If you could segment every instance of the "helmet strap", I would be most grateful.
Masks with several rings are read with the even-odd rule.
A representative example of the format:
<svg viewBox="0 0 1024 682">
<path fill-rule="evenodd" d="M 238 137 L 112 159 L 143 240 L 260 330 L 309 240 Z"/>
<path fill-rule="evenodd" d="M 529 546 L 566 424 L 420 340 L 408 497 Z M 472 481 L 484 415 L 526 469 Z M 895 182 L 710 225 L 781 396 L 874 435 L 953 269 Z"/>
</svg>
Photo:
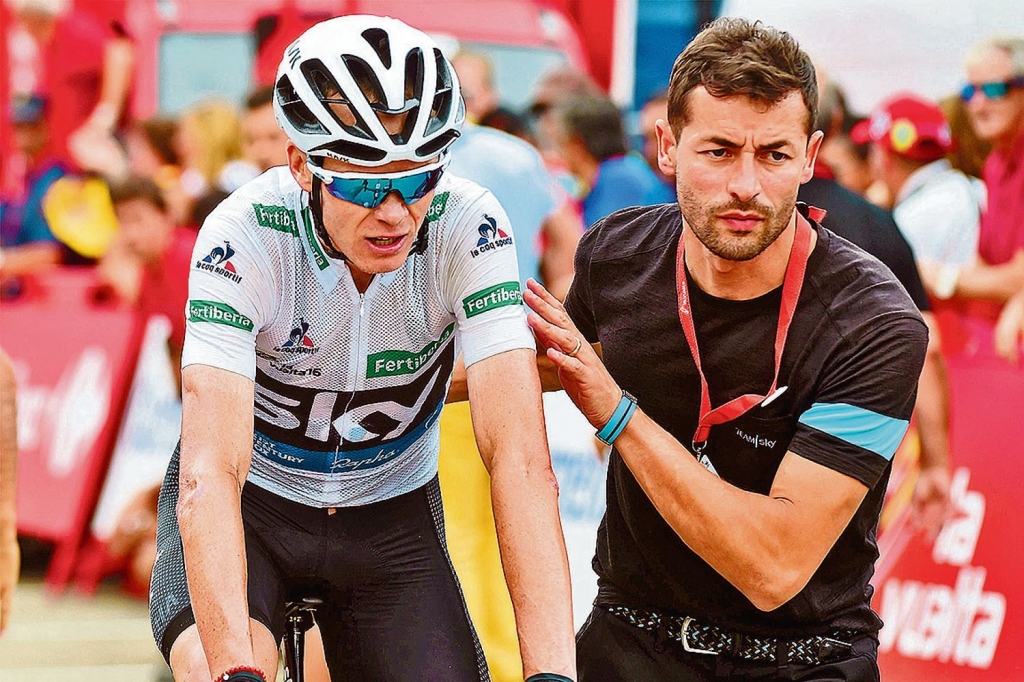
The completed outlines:
<svg viewBox="0 0 1024 682">
<path fill-rule="evenodd" d="M 429 223 L 429 218 L 425 215 L 422 221 L 416 237 L 412 245 L 410 252 L 412 254 L 422 255 L 425 252 L 428 245 Z"/>
<path fill-rule="evenodd" d="M 347 261 L 347 257 L 334 246 L 332 241 L 324 226 L 322 212 L 322 182 L 319 177 L 313 174 L 309 203 L 311 216 L 316 234 L 326 255 L 333 259 Z"/>
</svg>

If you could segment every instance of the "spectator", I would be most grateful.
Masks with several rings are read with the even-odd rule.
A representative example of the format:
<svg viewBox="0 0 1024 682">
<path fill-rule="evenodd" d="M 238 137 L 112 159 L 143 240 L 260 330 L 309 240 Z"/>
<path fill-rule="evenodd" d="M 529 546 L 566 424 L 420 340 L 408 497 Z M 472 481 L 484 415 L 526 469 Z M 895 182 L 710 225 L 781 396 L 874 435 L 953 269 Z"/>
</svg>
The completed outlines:
<svg viewBox="0 0 1024 682">
<path fill-rule="evenodd" d="M 25 185 L 20 198 L 0 202 L 0 245 L 3 249 L 0 258 L 0 274 L 4 277 L 16 277 L 59 263 L 62 257 L 62 247 L 51 231 L 43 210 L 43 198 L 53 184 L 67 173 L 66 165 L 48 152 L 47 101 L 41 97 L 16 98 L 11 107 L 11 119 L 14 125 L 16 149 L 26 160 Z"/>
<path fill-rule="evenodd" d="M 20 571 L 20 552 L 17 537 L 16 508 L 16 474 L 18 450 L 16 408 L 16 383 L 11 361 L 5 352 L 0 348 L 0 637 L 4 633 L 9 621 L 12 602 Z"/>
<path fill-rule="evenodd" d="M 492 62 L 483 54 L 467 51 L 461 51 L 453 57 L 452 62 L 456 70 L 466 107 L 467 121 L 483 126 L 495 128 L 524 139 L 532 143 L 532 139 L 525 119 L 508 108 L 501 106 L 500 95 L 495 86 Z"/>
<path fill-rule="evenodd" d="M 556 137 L 561 155 L 570 171 L 584 186 L 582 200 L 584 222 L 588 227 L 616 210 L 630 206 L 647 205 L 675 201 L 674 194 L 639 157 L 629 155 L 621 116 L 615 105 L 608 98 L 585 96 L 563 102 L 557 109 L 560 124 Z"/>
<path fill-rule="evenodd" d="M 848 107 L 845 94 L 839 84 L 828 78 L 824 71 L 819 69 L 820 95 L 823 102 L 827 102 L 827 118 L 819 118 L 820 129 L 825 135 L 818 159 L 828 170 L 829 175 L 845 188 L 879 206 L 889 209 L 892 201 L 881 185 L 874 180 L 868 157 L 869 145 L 855 143 L 850 137 L 851 130 L 864 119 L 851 112 Z"/>
<path fill-rule="evenodd" d="M 1000 306 L 1024 287 L 1024 186 L 1024 36 L 989 38 L 971 49 L 966 61 L 967 83 L 961 91 L 974 129 L 982 140 L 991 143 L 993 148 L 984 167 L 983 176 L 988 195 L 987 205 L 980 224 L 977 262 L 966 267 L 946 266 L 928 268 L 922 273 L 931 290 L 939 297 L 976 300 L 981 303 L 970 307 L 975 314 L 995 322 Z"/>
<path fill-rule="evenodd" d="M 272 167 L 286 164 L 287 160 L 286 150 L 287 136 L 278 124 L 273 109 L 274 89 L 272 85 L 260 87 L 252 92 L 247 99 L 241 123 L 242 137 L 242 157 L 255 168 L 257 173 L 261 173 Z"/>
<path fill-rule="evenodd" d="M 978 226 L 984 190 L 973 183 L 961 172 L 951 167 L 945 156 L 953 147 L 950 128 L 940 108 L 934 103 L 913 95 L 897 95 L 882 103 L 869 118 L 852 129 L 851 136 L 856 144 L 871 144 L 870 157 L 875 176 L 884 184 L 889 194 L 895 198 L 893 216 L 899 228 L 913 249 L 918 263 L 959 267 L 974 261 L 977 253 Z"/>
<path fill-rule="evenodd" d="M 136 122 L 128 129 L 125 139 L 125 146 L 128 159 L 127 163 L 129 173 L 136 176 L 147 177 L 153 180 L 164 189 L 170 184 L 176 182 L 180 173 L 180 161 L 173 144 L 178 123 L 172 118 L 156 117 Z"/>
<path fill-rule="evenodd" d="M 150 179 L 133 176 L 111 187 L 111 199 L 120 226 L 117 238 L 101 263 L 100 270 L 103 277 L 123 300 L 136 306 L 142 315 L 163 314 L 170 320 L 172 329 L 169 346 L 174 374 L 178 376 L 185 329 L 184 311 L 187 301 L 187 284 L 196 232 L 176 227 L 159 187 Z M 206 256 L 216 272 L 230 273 L 230 245 L 217 255 L 199 254 L 200 259 Z"/>
<path fill-rule="evenodd" d="M 241 157 L 242 146 L 238 113 L 232 105 L 222 100 L 209 100 L 192 106 L 181 115 L 175 139 L 175 147 L 182 164 L 181 186 L 192 201 L 196 201 L 209 191 L 214 189 L 232 192 L 257 174 Z M 176 218 L 182 223 L 187 218 L 187 214 Z"/>
<path fill-rule="evenodd" d="M 130 88 L 133 66 L 133 46 L 118 26 L 104 24 L 83 9 L 70 9 L 70 0 L 6 0 L 12 7 L 17 27 L 29 40 L 13 41 L 23 47 L 13 60 L 20 74 L 17 87 L 12 85 L 16 95 L 37 92 L 45 94 L 52 105 L 49 150 L 53 155 L 84 170 L 98 170 L 107 168 L 116 148 L 113 135 L 123 121 Z"/>
<path fill-rule="evenodd" d="M 583 96 L 601 96 L 602 92 L 598 85 L 585 73 L 571 67 L 560 67 L 546 73 L 536 85 L 531 100 L 529 115 L 537 145 L 549 165 L 559 163 L 558 150 L 556 139 L 559 126 L 555 108 L 558 104 L 573 98 Z"/>
<path fill-rule="evenodd" d="M 668 100 L 667 89 L 657 93 L 646 102 L 639 112 L 639 127 L 642 140 L 642 153 L 648 164 L 655 173 L 670 189 L 674 194 L 674 178 L 663 173 L 658 164 L 658 148 L 656 126 L 657 120 L 667 120 L 667 106 Z"/>
<path fill-rule="evenodd" d="M 947 376 L 939 338 L 939 328 L 930 310 L 930 303 L 921 281 L 911 248 L 897 226 L 890 212 L 841 186 L 835 178 L 830 167 L 819 157 L 815 164 L 813 177 L 799 188 L 798 198 L 806 203 L 827 210 L 827 215 L 821 220 L 824 226 L 870 253 L 890 269 L 910 295 L 929 328 L 929 344 L 919 385 L 915 407 L 919 437 L 919 474 L 912 497 L 914 520 L 931 538 L 938 533 L 949 511 L 949 405 Z M 820 100 L 816 126 L 819 130 L 834 132 L 844 106 L 841 90 L 819 73 Z M 828 145 L 828 132 L 821 145 Z"/>
<path fill-rule="evenodd" d="M 939 102 L 939 106 L 949 124 L 954 145 L 946 157 L 952 167 L 973 178 L 981 178 L 985 161 L 991 151 L 991 145 L 980 139 L 971 124 L 965 103 L 958 93 L 943 98 Z"/>
</svg>

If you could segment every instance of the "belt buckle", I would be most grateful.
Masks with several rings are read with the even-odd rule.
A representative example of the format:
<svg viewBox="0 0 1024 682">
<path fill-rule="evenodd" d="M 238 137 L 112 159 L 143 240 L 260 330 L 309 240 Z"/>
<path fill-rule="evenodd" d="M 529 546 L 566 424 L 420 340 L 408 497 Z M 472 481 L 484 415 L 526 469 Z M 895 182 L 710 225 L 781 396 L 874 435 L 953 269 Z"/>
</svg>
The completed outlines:
<svg viewBox="0 0 1024 682">
<path fill-rule="evenodd" d="M 688 630 L 694 619 L 691 617 L 686 617 L 683 621 L 680 633 L 680 641 L 685 651 L 693 653 L 712 655 L 719 655 L 719 652 L 713 650 L 691 647 L 688 641 Z"/>
</svg>

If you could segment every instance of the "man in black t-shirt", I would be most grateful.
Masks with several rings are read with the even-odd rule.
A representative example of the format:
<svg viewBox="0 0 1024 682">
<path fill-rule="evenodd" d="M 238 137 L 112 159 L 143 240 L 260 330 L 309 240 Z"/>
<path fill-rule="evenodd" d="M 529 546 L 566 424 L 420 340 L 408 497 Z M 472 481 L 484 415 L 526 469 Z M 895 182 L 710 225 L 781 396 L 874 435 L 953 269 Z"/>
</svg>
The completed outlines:
<svg viewBox="0 0 1024 682">
<path fill-rule="evenodd" d="M 526 295 L 532 326 L 569 395 L 613 449 L 609 466 L 606 515 L 599 530 L 595 562 L 600 588 L 593 612 L 577 638 L 580 681 L 753 679 L 878 680 L 876 633 L 882 624 L 870 607 L 870 579 L 877 554 L 875 531 L 892 457 L 906 429 L 927 344 L 927 328 L 906 292 L 880 262 L 815 222 L 820 215 L 796 204 L 798 186 L 810 178 L 822 133 L 813 131 L 817 96 L 813 66 L 794 40 L 785 33 L 740 19 L 719 19 L 699 34 L 676 61 L 670 81 L 669 123 L 658 122 L 660 166 L 676 176 L 678 204 L 620 210 L 586 233 L 576 255 L 576 277 L 563 307 L 534 281 Z"/>
</svg>

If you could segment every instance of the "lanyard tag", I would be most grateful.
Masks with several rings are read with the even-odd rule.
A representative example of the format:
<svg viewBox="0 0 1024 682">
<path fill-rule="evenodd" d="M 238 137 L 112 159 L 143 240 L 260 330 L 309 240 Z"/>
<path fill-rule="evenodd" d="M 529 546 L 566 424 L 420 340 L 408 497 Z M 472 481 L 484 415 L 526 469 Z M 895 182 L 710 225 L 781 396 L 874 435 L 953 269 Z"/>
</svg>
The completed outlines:
<svg viewBox="0 0 1024 682">
<path fill-rule="evenodd" d="M 703 466 L 710 472 L 717 477 L 721 478 L 717 471 L 711 462 L 707 455 L 701 452 L 698 458 L 698 462 Z"/>
<path fill-rule="evenodd" d="M 788 386 L 782 386 L 777 389 L 763 400 L 760 405 L 761 407 L 765 407 L 775 400 L 777 398 L 783 394 L 788 388 Z"/>
</svg>

